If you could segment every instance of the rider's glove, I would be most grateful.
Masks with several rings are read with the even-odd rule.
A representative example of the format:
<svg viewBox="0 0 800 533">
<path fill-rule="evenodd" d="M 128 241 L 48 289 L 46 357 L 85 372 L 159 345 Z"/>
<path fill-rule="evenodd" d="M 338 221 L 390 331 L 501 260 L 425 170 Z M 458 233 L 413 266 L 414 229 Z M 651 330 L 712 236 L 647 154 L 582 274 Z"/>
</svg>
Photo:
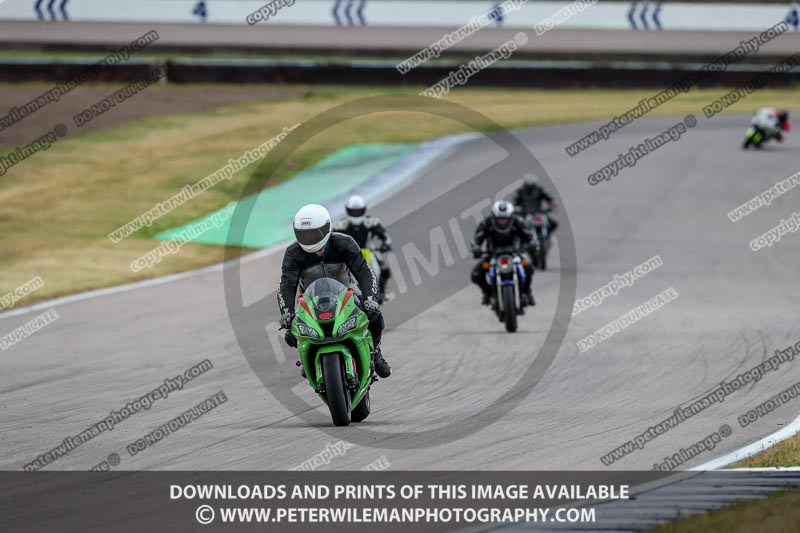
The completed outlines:
<svg viewBox="0 0 800 533">
<path fill-rule="evenodd" d="M 281 316 L 280 321 L 280 329 L 290 329 L 292 321 L 294 317 L 294 313 L 286 312 Z"/>
<path fill-rule="evenodd" d="M 385 253 L 393 250 L 393 246 L 388 244 L 384 244 L 386 243 L 382 244 L 380 248 L 380 252 Z"/>
<path fill-rule="evenodd" d="M 380 304 L 372 297 L 368 297 L 363 301 L 363 306 L 366 312 L 373 315 L 380 313 Z"/>
<path fill-rule="evenodd" d="M 293 348 L 297 348 L 297 340 L 293 333 L 291 331 L 287 331 L 285 334 L 284 339 L 287 345 Z"/>
<path fill-rule="evenodd" d="M 471 248 L 472 253 L 474 258 L 478 259 L 482 257 L 483 253 L 483 252 L 480 246 L 473 244 Z"/>
</svg>

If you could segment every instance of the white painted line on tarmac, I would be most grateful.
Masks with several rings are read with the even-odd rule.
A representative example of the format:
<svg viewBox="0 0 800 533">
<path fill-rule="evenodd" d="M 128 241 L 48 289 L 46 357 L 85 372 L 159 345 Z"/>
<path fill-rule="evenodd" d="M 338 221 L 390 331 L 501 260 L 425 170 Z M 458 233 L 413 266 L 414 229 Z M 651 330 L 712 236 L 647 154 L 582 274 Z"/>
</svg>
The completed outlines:
<svg viewBox="0 0 800 533">
<path fill-rule="evenodd" d="M 286 247 L 292 241 L 286 241 L 252 253 L 237 259 L 197 269 L 111 287 L 83 292 L 37 303 L 0 313 L 0 320 L 30 313 L 52 307 L 119 293 L 166 284 L 199 275 L 220 271 L 228 265 L 232 266 L 238 261 L 244 263 L 264 258 Z M 401 163 L 408 160 L 407 165 L 396 165 L 396 175 L 388 176 L 382 173 L 380 185 L 366 188 L 364 194 L 371 201 L 383 199 L 392 191 L 397 190 L 429 168 L 435 163 L 464 143 L 479 137 L 479 134 L 457 134 L 423 142 L 420 147 L 401 159 Z"/>
</svg>

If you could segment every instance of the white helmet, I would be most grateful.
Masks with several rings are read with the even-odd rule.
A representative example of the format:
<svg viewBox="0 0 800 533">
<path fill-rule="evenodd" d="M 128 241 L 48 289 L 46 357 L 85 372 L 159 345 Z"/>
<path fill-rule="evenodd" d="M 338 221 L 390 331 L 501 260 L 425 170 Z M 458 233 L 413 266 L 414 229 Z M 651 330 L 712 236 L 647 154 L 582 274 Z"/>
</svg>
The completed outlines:
<svg viewBox="0 0 800 533">
<path fill-rule="evenodd" d="M 352 195 L 349 199 L 346 205 L 346 211 L 352 223 L 357 225 L 362 223 L 367 209 L 366 203 L 362 197 L 358 195 Z"/>
<path fill-rule="evenodd" d="M 526 186 L 531 186 L 538 185 L 539 181 L 537 176 L 534 174 L 528 174 L 524 176 L 523 181 Z"/>
<path fill-rule="evenodd" d="M 327 209 L 323 206 L 315 204 L 310 204 L 301 208 L 295 216 L 293 225 L 295 237 L 303 250 L 309 253 L 313 253 L 322 249 L 327 243 L 330 237 L 331 231 L 331 218 Z"/>
<path fill-rule="evenodd" d="M 501 200 L 494 203 L 492 209 L 493 220 L 495 229 L 503 232 L 511 228 L 511 224 L 514 211 L 514 205 L 510 202 Z"/>
</svg>

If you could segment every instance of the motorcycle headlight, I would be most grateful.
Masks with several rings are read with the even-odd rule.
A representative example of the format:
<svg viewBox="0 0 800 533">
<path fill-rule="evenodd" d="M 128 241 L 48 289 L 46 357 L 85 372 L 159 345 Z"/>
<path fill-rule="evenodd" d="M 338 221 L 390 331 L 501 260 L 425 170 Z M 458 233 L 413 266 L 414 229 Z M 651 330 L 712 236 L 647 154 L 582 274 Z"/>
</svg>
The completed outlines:
<svg viewBox="0 0 800 533">
<path fill-rule="evenodd" d="M 352 316 L 345 321 L 339 328 L 337 332 L 337 336 L 340 336 L 346 333 L 355 327 L 357 322 L 357 316 Z"/>
<path fill-rule="evenodd" d="M 301 336 L 310 337 L 318 339 L 320 338 L 319 333 L 313 328 L 301 322 L 296 322 L 297 328 Z"/>
</svg>

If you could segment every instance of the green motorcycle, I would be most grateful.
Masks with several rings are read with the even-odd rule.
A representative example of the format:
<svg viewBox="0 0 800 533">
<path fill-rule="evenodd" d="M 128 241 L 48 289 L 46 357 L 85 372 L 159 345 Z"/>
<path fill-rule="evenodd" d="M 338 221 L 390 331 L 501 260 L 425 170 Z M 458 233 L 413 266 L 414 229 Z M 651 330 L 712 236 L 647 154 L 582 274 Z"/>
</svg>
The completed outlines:
<svg viewBox="0 0 800 533">
<path fill-rule="evenodd" d="M 328 407 L 334 424 L 338 426 L 346 426 L 352 422 L 360 422 L 366 419 L 370 413 L 370 387 L 376 379 L 371 354 L 375 346 L 368 329 L 369 319 L 356 303 L 356 297 L 353 291 L 335 279 L 321 278 L 310 284 L 303 293 L 299 295 L 296 313 L 291 329 L 297 340 L 301 362 L 310 385 Z"/>
<path fill-rule="evenodd" d="M 761 129 L 754 126 L 750 126 L 747 130 L 745 140 L 743 144 L 743 148 L 747 149 L 751 144 L 757 148 L 761 148 L 763 143 L 769 138 Z"/>
</svg>

